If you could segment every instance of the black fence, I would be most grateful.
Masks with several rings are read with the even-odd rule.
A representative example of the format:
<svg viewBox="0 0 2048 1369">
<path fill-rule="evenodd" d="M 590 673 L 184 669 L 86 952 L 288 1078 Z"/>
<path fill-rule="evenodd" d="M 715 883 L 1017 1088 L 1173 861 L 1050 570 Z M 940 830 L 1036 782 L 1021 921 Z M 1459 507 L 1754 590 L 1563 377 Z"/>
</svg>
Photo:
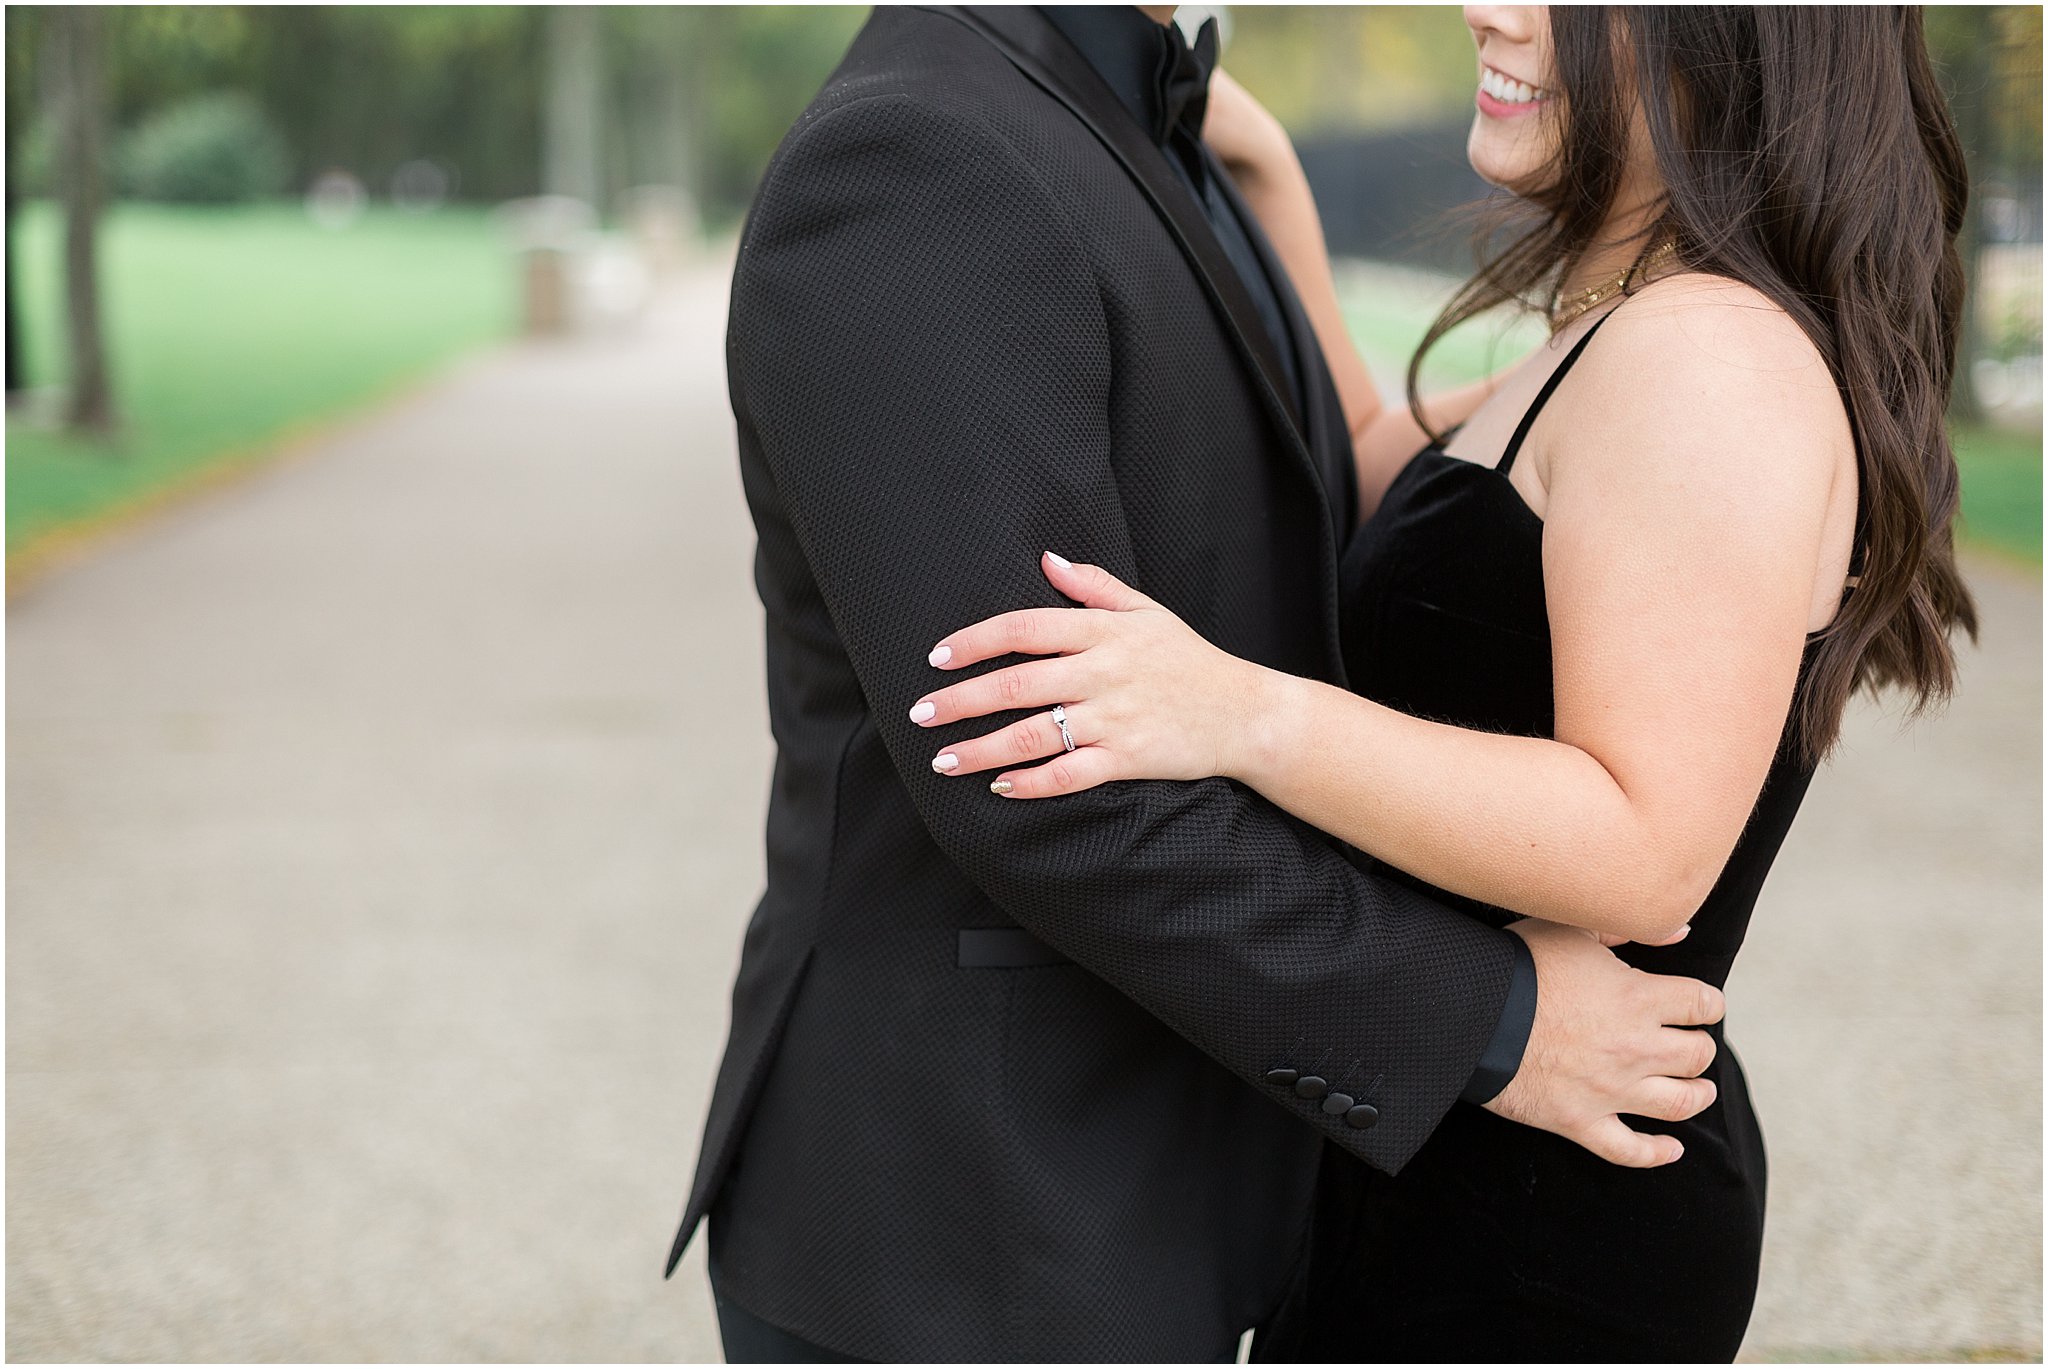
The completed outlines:
<svg viewBox="0 0 2048 1369">
<path fill-rule="evenodd" d="M 1379 258 L 1461 275 L 1472 269 L 1471 219 L 1457 212 L 1497 192 L 1473 173 L 1464 154 L 1470 118 L 1454 122 L 1382 133 L 1349 132 L 1308 136 L 1298 141 L 1298 152 L 1316 197 L 1332 255 Z"/>
<path fill-rule="evenodd" d="M 1458 212 L 1498 193 L 1471 170 L 1464 154 L 1469 119 L 1385 133 L 1345 132 L 1306 136 L 1298 141 L 1298 152 L 1315 193 L 1332 254 L 1395 261 L 1463 276 L 1472 269 L 1472 216 Z M 1973 187 L 1974 206 L 1980 214 L 1982 242 L 2025 243 L 2042 241 L 2042 185 L 2039 173 L 1982 176 Z"/>
</svg>

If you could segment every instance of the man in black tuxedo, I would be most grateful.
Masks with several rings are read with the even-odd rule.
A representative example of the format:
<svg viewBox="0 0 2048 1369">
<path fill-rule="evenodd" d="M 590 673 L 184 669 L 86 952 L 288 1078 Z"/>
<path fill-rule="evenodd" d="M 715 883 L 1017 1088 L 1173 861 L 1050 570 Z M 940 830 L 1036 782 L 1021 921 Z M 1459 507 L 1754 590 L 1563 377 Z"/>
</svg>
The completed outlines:
<svg viewBox="0 0 2048 1369">
<path fill-rule="evenodd" d="M 929 769 L 944 744 L 1011 719 L 923 730 L 906 713 L 939 679 L 926 657 L 945 633 L 1003 610 L 1062 603 L 1038 571 L 1045 549 L 1100 564 L 1144 589 L 1228 652 L 1339 684 L 1336 563 L 1356 515 L 1349 435 L 1315 340 L 1276 257 L 1198 137 L 1214 31 L 1190 50 L 1161 10 L 880 8 L 771 162 L 745 230 L 734 279 L 727 361 L 766 620 L 770 710 L 779 750 L 767 827 L 768 887 L 747 932 L 726 1050 L 669 1273 L 703 1216 L 729 1359 L 1230 1359 L 1242 1331 L 1272 1314 L 1298 1268 L 1322 1157 L 1397 1171 L 1460 1098 L 1569 1136 L 1630 1106 L 1655 1075 L 1687 1075 L 1664 1027 L 1718 1017 L 1711 988 L 1640 975 L 1568 928 L 1504 933 L 1429 901 L 1232 781 L 1121 783 L 1056 801 L 1017 803 Z"/>
</svg>

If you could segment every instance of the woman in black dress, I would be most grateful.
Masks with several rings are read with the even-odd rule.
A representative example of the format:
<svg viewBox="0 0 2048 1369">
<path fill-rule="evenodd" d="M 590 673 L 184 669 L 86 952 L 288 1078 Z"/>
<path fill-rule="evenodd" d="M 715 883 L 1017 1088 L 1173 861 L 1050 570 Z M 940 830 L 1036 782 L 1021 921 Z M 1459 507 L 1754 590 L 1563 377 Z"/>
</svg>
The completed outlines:
<svg viewBox="0 0 2048 1369">
<path fill-rule="evenodd" d="M 1455 298 L 1423 347 L 1457 322 L 1505 302 L 1535 302 L 1551 315 L 1554 342 L 1498 376 L 1422 403 L 1385 407 L 1343 330 L 1312 202 L 1284 134 L 1245 93 L 1219 78 L 1207 132 L 1287 262 L 1331 361 L 1356 439 L 1365 523 L 1345 558 L 1345 642 L 1351 694 L 1222 655 L 1163 608 L 1094 567 L 1046 558 L 1052 583 L 1090 610 L 1009 615 L 947 637 L 953 670 L 1015 651 L 1020 617 L 1039 660 L 934 692 L 934 725 L 1015 707 L 1062 705 L 1074 752 L 1043 713 L 934 759 L 941 773 L 964 775 L 1047 754 L 1053 765 L 1000 771 L 994 788 L 1014 800 L 1072 793 L 1109 779 L 1232 776 L 1478 917 L 1525 932 L 1537 918 L 1614 938 L 1634 966 L 1724 983 L 1768 869 L 1856 685 L 1899 685 L 1924 704 L 1952 685 L 1951 630 L 1975 624 L 1951 551 L 1958 478 L 1943 423 L 1960 314 L 1963 164 L 1913 9 L 1754 7 L 1469 7 L 1480 85 L 1469 153 L 1477 171 L 1518 198 L 1528 224 Z M 1754 1297 L 1764 1211 L 1765 1155 L 1740 1068 L 1717 1026 L 1707 1080 L 1719 1103 L 1685 1122 L 1594 1117 L 1570 1140 L 1461 1103 L 1397 1178 L 1331 1153 L 1307 1277 L 1259 1350 L 1263 1359 L 1728 1360 L 1738 1349 Z"/>
</svg>

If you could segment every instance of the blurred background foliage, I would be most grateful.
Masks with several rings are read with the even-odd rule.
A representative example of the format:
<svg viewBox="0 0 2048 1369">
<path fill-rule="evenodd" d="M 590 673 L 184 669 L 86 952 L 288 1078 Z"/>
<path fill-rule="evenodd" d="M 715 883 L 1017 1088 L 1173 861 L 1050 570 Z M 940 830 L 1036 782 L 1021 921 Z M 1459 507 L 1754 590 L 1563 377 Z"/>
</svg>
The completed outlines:
<svg viewBox="0 0 2048 1369">
<path fill-rule="evenodd" d="M 117 152 L 116 193 L 138 199 L 240 199 L 306 189 L 323 170 L 341 168 L 377 192 L 407 163 L 426 157 L 447 171 L 451 198 L 489 203 L 541 191 L 550 54 L 549 6 L 189 6 L 104 6 L 106 106 Z M 601 214 L 628 185 L 685 176 L 713 230 L 736 222 L 769 155 L 867 16 L 865 6 L 600 7 Z M 1301 140 L 1430 130 L 1469 121 L 1472 78 L 1470 43 L 1453 6 L 1271 6 L 1224 10 L 1228 65 Z M 2039 99 L 2041 9 L 2021 6 L 1929 6 L 1928 37 L 1950 85 L 1978 178 L 2038 192 L 2042 152 Z M 27 198 L 53 193 L 51 82 L 39 80 L 58 6 L 7 7 L 9 190 Z"/>
<path fill-rule="evenodd" d="M 414 158 L 429 158 L 449 169 L 454 197 L 489 203 L 541 191 L 550 6 L 106 6 L 108 110 L 122 141 L 193 109 L 216 110 L 229 92 L 283 141 L 284 178 L 263 193 L 306 188 L 323 170 L 341 167 L 376 189 Z M 867 16 L 866 6 L 601 7 L 604 200 L 645 179 L 678 147 L 693 149 L 700 199 L 716 224 L 736 221 L 768 156 Z M 19 131 L 29 156 L 9 177 L 19 194 L 51 194 L 52 113 L 35 102 L 37 50 L 47 47 L 54 6 L 9 6 L 9 151 Z M 268 150 L 243 121 L 221 135 L 267 168 Z M 682 117 L 672 129 L 648 127 L 678 111 Z M 145 185 L 133 186 L 137 198 L 167 198 Z M 659 97 L 670 90 L 682 96 L 671 111 Z"/>
<path fill-rule="evenodd" d="M 863 6 L 94 6 L 6 7 L 9 428 L 8 545 L 268 441 L 290 424 L 339 413 L 445 359 L 519 327 L 520 248 L 486 208 L 551 192 L 588 200 L 599 228 L 617 229 L 634 186 L 680 186 L 702 241 L 721 242 L 738 224 L 767 158 L 868 15 Z M 1486 193 L 1462 159 L 1474 77 L 1470 39 L 1454 6 L 1190 6 L 1183 20 L 1221 15 L 1227 64 L 1296 134 L 1350 287 L 1351 315 L 1375 363 L 1394 378 L 1471 247 L 1448 213 Z M 1976 299 L 1955 416 L 1966 455 L 1969 535 L 2038 559 L 2039 493 L 2042 10 L 2023 6 L 1932 6 L 1926 26 L 1971 157 L 1975 188 L 1967 245 Z M 103 206 L 65 208 L 71 47 L 90 38 Z M 1448 381 L 1502 359 L 1513 321 L 1498 321 L 1433 353 L 1431 377 Z M 82 319 L 102 317 L 103 404 L 78 405 Z M 82 301 L 68 233 L 82 213 L 92 218 L 94 300 Z"/>
</svg>

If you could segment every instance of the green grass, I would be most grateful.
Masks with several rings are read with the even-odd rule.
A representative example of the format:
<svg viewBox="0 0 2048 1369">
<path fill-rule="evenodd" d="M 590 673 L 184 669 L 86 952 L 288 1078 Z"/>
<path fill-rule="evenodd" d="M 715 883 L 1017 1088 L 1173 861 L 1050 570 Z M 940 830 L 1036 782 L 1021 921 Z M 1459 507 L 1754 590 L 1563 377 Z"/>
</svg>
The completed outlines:
<svg viewBox="0 0 2048 1369">
<path fill-rule="evenodd" d="M 1957 530 L 1964 543 L 1992 548 L 2038 565 L 2042 557 L 2042 442 L 2040 432 L 2016 433 L 1984 428 L 1958 428 L 1953 435 L 1962 482 L 1962 507 Z"/>
<path fill-rule="evenodd" d="M 16 413 L 7 423 L 6 542 L 10 553 L 41 532 L 106 515 L 214 469 L 256 456 L 288 431 L 356 409 L 465 350 L 513 331 L 517 317 L 516 267 L 479 208 L 456 207 L 418 218 L 387 209 L 370 211 L 344 231 L 320 229 L 292 201 L 257 206 L 206 208 L 121 203 L 110 208 L 100 237 L 103 316 L 119 431 L 107 444 L 72 439 Z M 61 385 L 66 368 L 61 269 L 61 215 L 46 201 L 21 210 L 15 245 L 23 355 L 31 386 Z"/>
<path fill-rule="evenodd" d="M 1381 384 L 1399 391 L 1410 359 L 1443 303 L 1449 282 L 1427 274 L 1386 267 L 1349 264 L 1339 278 L 1339 294 L 1348 328 Z M 1424 391 L 1477 379 L 1523 355 L 1543 338 L 1543 330 L 1532 317 L 1509 320 L 1486 320 L 1468 324 L 1439 341 L 1430 351 L 1422 383 Z"/>
<path fill-rule="evenodd" d="M 1966 545 L 1989 549 L 2038 565 L 2042 554 L 2042 439 L 2040 431 L 2014 432 L 1981 427 L 1959 427 L 1952 433 L 1962 480 L 1962 506 L 1957 535 Z M 1409 359 L 1444 299 L 1444 281 L 1372 266 L 1339 280 L 1347 324 L 1382 383 L 1398 389 Z M 1542 337 L 1541 325 L 1531 318 L 1504 325 L 1496 320 L 1470 323 L 1432 347 L 1423 379 L 1424 390 L 1474 379 L 1522 355 Z"/>
</svg>

